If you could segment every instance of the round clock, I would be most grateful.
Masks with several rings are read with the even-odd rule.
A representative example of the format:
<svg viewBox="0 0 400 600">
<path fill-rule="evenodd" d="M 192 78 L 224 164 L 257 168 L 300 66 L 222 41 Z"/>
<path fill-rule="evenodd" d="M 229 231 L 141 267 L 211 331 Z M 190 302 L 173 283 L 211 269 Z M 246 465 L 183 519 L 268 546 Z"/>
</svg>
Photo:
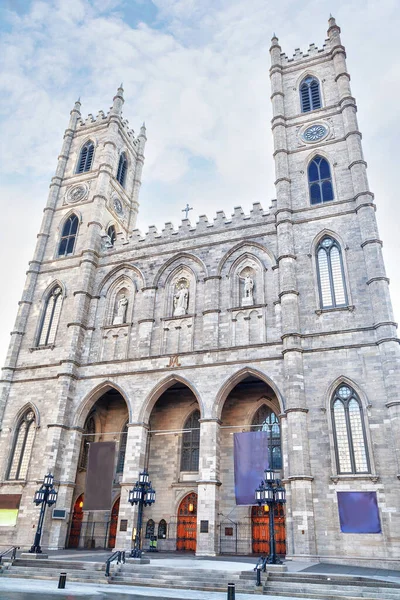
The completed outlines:
<svg viewBox="0 0 400 600">
<path fill-rule="evenodd" d="M 326 127 L 320 124 L 316 125 L 313 125 L 309 127 L 304 131 L 302 136 L 304 140 L 308 142 L 312 142 L 319 141 L 327 135 L 328 131 Z"/>
<path fill-rule="evenodd" d="M 121 201 L 120 202 L 119 198 L 114 198 L 113 200 L 113 204 L 116 212 L 121 215 L 122 213 L 123 215 L 123 209 Z"/>
</svg>

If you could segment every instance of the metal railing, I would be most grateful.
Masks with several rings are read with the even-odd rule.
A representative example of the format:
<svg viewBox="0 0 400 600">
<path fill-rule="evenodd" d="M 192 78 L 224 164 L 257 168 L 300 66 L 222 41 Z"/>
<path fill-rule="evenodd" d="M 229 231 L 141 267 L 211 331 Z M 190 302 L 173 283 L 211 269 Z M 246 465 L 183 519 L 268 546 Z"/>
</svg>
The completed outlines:
<svg viewBox="0 0 400 600">
<path fill-rule="evenodd" d="M 110 569 L 111 563 L 115 560 L 117 561 L 117 565 L 121 563 L 125 564 L 125 551 L 115 551 L 106 561 L 105 577 L 109 577 L 110 575 Z"/>
<path fill-rule="evenodd" d="M 10 555 L 11 560 L 15 560 L 16 556 L 16 551 L 20 549 L 20 547 L 18 546 L 13 546 L 9 548 L 1 553 L 0 554 L 0 564 L 2 564 L 2 560 L 7 554 L 11 553 L 11 557 Z"/>
</svg>

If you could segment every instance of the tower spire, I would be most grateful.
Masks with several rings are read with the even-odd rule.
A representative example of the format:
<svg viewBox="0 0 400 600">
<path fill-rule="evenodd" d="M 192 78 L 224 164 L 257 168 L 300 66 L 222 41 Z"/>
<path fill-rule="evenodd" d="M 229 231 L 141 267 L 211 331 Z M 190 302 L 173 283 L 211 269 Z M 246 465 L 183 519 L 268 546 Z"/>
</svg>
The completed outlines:
<svg viewBox="0 0 400 600">
<path fill-rule="evenodd" d="M 122 111 L 122 107 L 124 103 L 123 92 L 124 92 L 123 88 L 123 84 L 121 83 L 118 89 L 116 94 L 113 99 L 113 105 L 111 111 L 112 113 L 117 115 L 121 115 Z"/>
</svg>

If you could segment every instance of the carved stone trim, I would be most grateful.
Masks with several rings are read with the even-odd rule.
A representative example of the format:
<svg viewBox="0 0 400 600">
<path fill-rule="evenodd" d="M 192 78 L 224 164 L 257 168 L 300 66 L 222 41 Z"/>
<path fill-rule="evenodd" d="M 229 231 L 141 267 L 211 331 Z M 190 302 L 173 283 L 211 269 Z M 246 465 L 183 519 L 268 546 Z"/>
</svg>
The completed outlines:
<svg viewBox="0 0 400 600">
<path fill-rule="evenodd" d="M 378 277 L 374 277 L 367 281 L 367 285 L 369 285 L 373 282 L 378 281 L 384 281 L 389 284 L 390 283 L 390 279 L 387 277 L 382 276 Z"/>
<path fill-rule="evenodd" d="M 202 314 L 204 315 L 214 313 L 219 313 L 222 311 L 219 309 L 206 309 L 208 310 L 204 310 Z"/>
<path fill-rule="evenodd" d="M 328 313 L 338 311 L 347 311 L 352 312 L 356 309 L 354 305 L 347 305 L 349 306 L 341 307 L 335 307 L 315 310 L 315 313 L 319 316 L 324 313 Z"/>
<path fill-rule="evenodd" d="M 296 290 L 285 290 L 279 293 L 278 297 L 281 298 L 285 295 L 292 294 L 299 296 L 299 292 Z"/>
<path fill-rule="evenodd" d="M 362 481 L 364 480 L 371 481 L 376 484 L 380 479 L 379 475 L 375 474 L 338 474 L 330 476 L 330 480 L 336 485 L 339 481 L 358 481 L 358 480 Z"/>
<path fill-rule="evenodd" d="M 375 238 L 373 239 L 367 240 L 361 243 L 361 247 L 364 248 L 366 245 L 371 244 L 377 243 L 378 244 L 381 246 L 383 246 L 383 244 L 382 240 Z"/>
<path fill-rule="evenodd" d="M 151 318 L 147 318 L 149 319 L 142 319 L 138 321 L 138 324 L 144 323 L 148 322 L 153 323 L 155 322 L 155 319 Z"/>
<path fill-rule="evenodd" d="M 367 162 L 363 160 L 356 160 L 349 164 L 348 168 L 350 169 L 354 166 L 358 164 L 365 165 L 363 166 L 367 167 Z"/>
<path fill-rule="evenodd" d="M 221 280 L 222 278 L 223 277 L 216 275 L 218 276 L 209 276 L 205 277 L 203 281 L 205 282 L 209 280 Z"/>
<path fill-rule="evenodd" d="M 314 477 L 312 476 L 303 475 L 300 475 L 296 476 L 290 476 L 286 479 L 281 481 L 284 483 L 290 483 L 293 481 L 310 481 L 310 482 L 314 480 Z"/>
<path fill-rule="evenodd" d="M 309 411 L 309 409 L 304 407 L 292 407 L 294 408 L 289 408 L 285 409 L 284 413 L 286 414 L 292 412 L 299 412 L 308 413 Z"/>
</svg>

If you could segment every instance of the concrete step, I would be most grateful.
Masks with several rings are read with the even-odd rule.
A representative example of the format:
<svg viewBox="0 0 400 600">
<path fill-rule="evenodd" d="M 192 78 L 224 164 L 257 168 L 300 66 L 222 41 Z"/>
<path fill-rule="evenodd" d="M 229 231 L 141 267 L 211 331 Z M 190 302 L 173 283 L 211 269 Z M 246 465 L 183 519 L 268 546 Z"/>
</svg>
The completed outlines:
<svg viewBox="0 0 400 600">
<path fill-rule="evenodd" d="M 294 585 L 290 587 L 276 584 L 272 585 L 267 583 L 263 588 L 265 594 L 274 596 L 295 596 L 313 599 L 320 599 L 333 600 L 354 599 L 354 598 L 366 600 L 399 600 L 400 596 L 399 591 L 379 588 L 374 589 L 368 588 L 347 586 L 348 588 L 331 586 L 310 586 L 306 585 L 302 586 Z"/>
<path fill-rule="evenodd" d="M 52 560 L 46 559 L 41 560 L 16 558 L 12 563 L 13 566 L 19 566 L 39 568 L 56 568 L 62 570 L 70 569 L 77 570 L 105 570 L 105 562 L 95 562 L 73 561 Z"/>
<path fill-rule="evenodd" d="M 47 575 L 39 573 L 35 575 L 23 573 L 10 572 L 8 573 L 1 573 L 0 578 L 11 578 L 24 579 L 33 580 L 31 579 L 40 580 L 47 580 L 58 581 L 59 575 Z M 80 576 L 67 576 L 67 581 L 76 582 L 92 583 L 101 584 L 107 584 L 109 580 L 105 577 L 101 578 L 97 577 L 89 578 L 83 580 Z"/>
<path fill-rule="evenodd" d="M 163 580 L 164 581 L 150 580 L 146 579 L 133 581 L 130 579 L 117 577 L 119 578 L 114 578 L 109 582 L 112 584 L 131 586 L 137 586 L 161 588 L 167 588 L 204 591 L 219 591 L 219 592 L 227 590 L 227 583 L 222 582 L 218 583 L 200 584 L 197 580 L 184 582 L 179 582 Z M 257 592 L 254 591 L 254 587 L 241 586 L 235 582 L 235 588 L 237 593 L 261 593 L 262 588 L 258 588 Z"/>
<path fill-rule="evenodd" d="M 285 573 L 279 574 L 268 572 L 268 581 L 273 582 L 286 583 L 284 582 L 299 583 L 325 583 L 331 585 L 371 586 L 376 588 L 376 586 L 397 589 L 400 591 L 400 584 L 366 577 L 341 575 L 329 575 L 302 573 Z"/>
</svg>

